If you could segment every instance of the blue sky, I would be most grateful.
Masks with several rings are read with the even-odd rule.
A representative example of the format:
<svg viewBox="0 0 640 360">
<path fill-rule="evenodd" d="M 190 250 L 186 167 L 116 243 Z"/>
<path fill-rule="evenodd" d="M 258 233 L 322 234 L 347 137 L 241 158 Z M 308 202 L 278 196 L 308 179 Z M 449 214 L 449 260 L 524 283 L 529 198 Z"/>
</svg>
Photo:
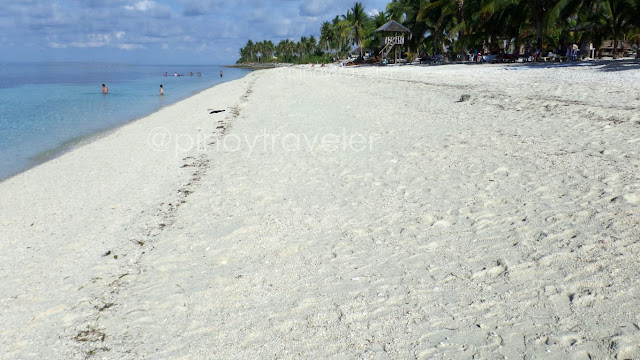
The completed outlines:
<svg viewBox="0 0 640 360">
<path fill-rule="evenodd" d="M 0 6 L 0 62 L 49 61 L 72 61 L 121 62 L 147 64 L 233 64 L 239 56 L 237 51 L 250 39 L 257 41 L 268 39 L 277 42 L 283 39 L 298 39 L 302 36 L 319 35 L 320 23 L 345 13 L 356 1 L 319 0 L 284 0 L 270 1 L 248 0 L 227 1 L 219 0 L 3 0 Z M 371 14 L 386 7 L 388 0 L 361 0 L 367 12 Z"/>
</svg>

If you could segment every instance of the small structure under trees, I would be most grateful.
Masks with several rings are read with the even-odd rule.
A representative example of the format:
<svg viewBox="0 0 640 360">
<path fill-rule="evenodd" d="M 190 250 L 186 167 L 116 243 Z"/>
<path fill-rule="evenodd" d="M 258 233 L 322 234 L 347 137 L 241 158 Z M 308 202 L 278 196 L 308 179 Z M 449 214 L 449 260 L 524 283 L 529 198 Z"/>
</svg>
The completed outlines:
<svg viewBox="0 0 640 360">
<path fill-rule="evenodd" d="M 384 48 L 381 50 L 380 55 L 385 60 L 391 51 L 394 50 L 394 64 L 401 58 L 400 46 L 404 45 L 405 39 L 405 34 L 408 34 L 409 38 L 411 35 L 411 31 L 401 24 L 393 20 L 392 20 L 375 30 L 375 32 L 384 34 Z"/>
</svg>

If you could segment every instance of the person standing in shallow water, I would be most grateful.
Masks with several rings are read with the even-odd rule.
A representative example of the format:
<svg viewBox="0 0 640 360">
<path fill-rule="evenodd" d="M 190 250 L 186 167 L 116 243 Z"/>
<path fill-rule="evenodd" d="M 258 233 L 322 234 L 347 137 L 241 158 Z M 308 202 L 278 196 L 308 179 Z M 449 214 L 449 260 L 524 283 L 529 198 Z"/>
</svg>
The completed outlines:
<svg viewBox="0 0 640 360">
<path fill-rule="evenodd" d="M 222 79 L 223 75 L 223 73 L 221 70 L 220 72 L 220 76 Z"/>
<path fill-rule="evenodd" d="M 102 84 L 102 94 L 107 94 L 108 92 L 108 87 L 104 84 Z"/>
<path fill-rule="evenodd" d="M 159 93 L 160 95 L 164 95 L 163 85 L 161 84 L 159 88 Z"/>
</svg>

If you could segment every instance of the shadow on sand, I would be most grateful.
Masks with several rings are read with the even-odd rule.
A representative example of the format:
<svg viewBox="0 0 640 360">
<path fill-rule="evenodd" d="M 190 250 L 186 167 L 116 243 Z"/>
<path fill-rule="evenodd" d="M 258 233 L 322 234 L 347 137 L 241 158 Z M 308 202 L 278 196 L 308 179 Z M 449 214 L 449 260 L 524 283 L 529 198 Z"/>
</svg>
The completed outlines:
<svg viewBox="0 0 640 360">
<path fill-rule="evenodd" d="M 640 59 L 620 59 L 616 60 L 610 59 L 608 60 L 595 60 L 587 61 L 565 62 L 536 62 L 514 63 L 503 63 L 491 64 L 494 65 L 502 65 L 512 69 L 525 68 L 531 69 L 544 68 L 586 67 L 600 67 L 599 71 L 612 72 L 634 70 L 640 70 Z M 480 64 L 469 62 L 463 63 L 449 63 L 427 64 L 412 64 L 416 66 L 440 66 L 450 64 L 460 64 L 470 66 L 482 66 L 487 64 Z"/>
</svg>

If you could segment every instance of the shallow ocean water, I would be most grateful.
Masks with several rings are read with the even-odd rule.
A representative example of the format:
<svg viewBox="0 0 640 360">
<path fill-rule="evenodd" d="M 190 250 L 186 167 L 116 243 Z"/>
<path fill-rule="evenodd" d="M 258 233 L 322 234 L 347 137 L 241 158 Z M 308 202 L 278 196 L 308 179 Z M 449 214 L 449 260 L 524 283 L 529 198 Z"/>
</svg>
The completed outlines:
<svg viewBox="0 0 640 360">
<path fill-rule="evenodd" d="M 145 65 L 92 63 L 40 63 L 36 64 L 0 64 L 0 180 L 5 179 L 71 148 L 82 139 L 152 113 L 160 109 L 220 83 L 240 78 L 247 74 L 249 70 L 226 68 L 219 66 Z M 109 87 L 109 95 L 101 94 L 101 86 L 104 82 Z M 164 86 L 165 96 L 159 96 L 159 84 Z M 177 78 L 174 73 L 186 75 Z M 225 74 L 222 78 L 218 75 L 221 71 Z M 199 71 L 203 76 L 196 76 Z"/>
</svg>

